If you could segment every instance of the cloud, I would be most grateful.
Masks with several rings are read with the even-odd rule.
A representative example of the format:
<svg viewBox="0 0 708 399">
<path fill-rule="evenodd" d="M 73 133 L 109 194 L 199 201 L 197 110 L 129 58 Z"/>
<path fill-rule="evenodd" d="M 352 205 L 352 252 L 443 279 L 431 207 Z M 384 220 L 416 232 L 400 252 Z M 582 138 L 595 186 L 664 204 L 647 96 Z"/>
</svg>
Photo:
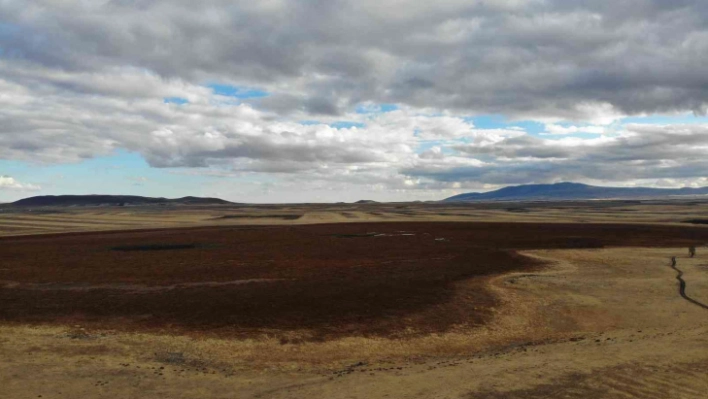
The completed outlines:
<svg viewBox="0 0 708 399">
<path fill-rule="evenodd" d="M 383 113 L 358 113 L 352 110 L 341 119 L 352 122 L 347 124 L 328 122 L 304 124 L 248 103 L 224 101 L 210 89 L 180 80 L 166 80 L 156 75 L 131 69 L 120 72 L 130 82 L 141 82 L 130 87 L 121 87 L 117 84 L 106 84 L 90 95 L 76 91 L 76 85 L 57 84 L 54 71 L 42 67 L 14 71 L 16 79 L 0 79 L 0 158 L 45 163 L 76 162 L 90 157 L 106 155 L 117 149 L 124 149 L 141 154 L 153 167 L 202 167 L 218 164 L 242 170 L 250 165 L 259 170 L 299 171 L 335 164 L 384 164 L 388 167 L 411 156 L 419 141 L 454 139 L 462 137 L 501 136 L 507 132 L 478 131 L 461 117 L 404 107 Z M 76 81 L 104 80 L 102 76 L 89 74 Z M 171 96 L 188 99 L 188 103 L 180 104 L 165 100 Z M 11 64 L 0 59 L 0 66 Z"/>
<path fill-rule="evenodd" d="M 13 178 L 9 176 L 0 175 L 0 190 L 7 190 L 30 191 L 37 191 L 41 189 L 41 187 L 32 184 L 22 183 Z"/>
<path fill-rule="evenodd" d="M 334 187 L 334 181 L 384 190 L 430 190 L 543 181 L 594 179 L 624 181 L 643 179 L 691 184 L 704 176 L 705 126 L 620 126 L 624 116 L 694 112 L 702 115 L 708 108 L 708 75 L 703 72 L 708 61 L 708 3 L 696 0 L 673 1 L 635 0 L 630 2 L 561 0 L 449 0 L 430 2 L 411 0 L 267 0 L 252 2 L 209 0 L 195 8 L 193 1 L 175 0 L 77 2 L 0 0 L 0 159 L 43 164 L 74 162 L 108 155 L 120 149 L 139 154 L 153 167 L 227 176 L 257 174 Z M 548 136 L 537 137 L 515 128 L 482 129 L 467 117 L 485 114 L 501 115 L 509 120 L 531 120 L 543 123 Z M 579 139 L 575 133 L 598 134 L 594 139 Z"/>
<path fill-rule="evenodd" d="M 603 134 L 608 128 L 601 126 L 565 126 L 554 124 L 545 124 L 545 132 L 541 134 L 559 135 L 563 135 L 579 133 Z"/>
<path fill-rule="evenodd" d="M 406 175 L 422 177 L 445 182 L 471 182 L 496 185 L 574 181 L 616 182 L 653 179 L 673 179 L 690 185 L 694 182 L 704 181 L 708 175 L 708 161 L 705 157 L 708 146 L 708 125 L 656 125 L 634 124 L 626 126 L 626 130 L 615 136 L 586 140 L 574 138 L 551 140 L 526 136 L 506 138 L 492 144 L 455 145 L 451 148 L 468 157 L 486 161 L 477 165 L 460 166 L 419 164 L 403 170 Z"/>
<path fill-rule="evenodd" d="M 243 86 L 262 88 L 273 94 L 262 102 L 279 110 L 331 115 L 341 112 L 342 106 L 366 101 L 510 115 L 585 120 L 605 120 L 619 115 L 690 110 L 704 113 L 708 96 L 703 88 L 708 79 L 702 71 L 708 56 L 707 6 L 701 0 L 668 2 L 652 0 L 635 0 L 628 6 L 618 6 L 615 1 L 603 0 L 590 3 L 564 0 L 466 1 L 450 0 L 423 5 L 414 0 L 354 1 L 270 1 L 251 3 L 212 0 L 195 9 L 190 1 L 155 0 L 138 4 L 132 1 L 88 2 L 4 1 L 0 9 L 6 33 L 0 34 L 0 45 L 15 63 L 25 62 L 64 71 L 66 84 L 83 91 L 87 86 L 70 78 L 77 72 L 119 76 L 122 68 L 137 68 L 168 78 L 196 82 L 225 80 Z"/>
</svg>

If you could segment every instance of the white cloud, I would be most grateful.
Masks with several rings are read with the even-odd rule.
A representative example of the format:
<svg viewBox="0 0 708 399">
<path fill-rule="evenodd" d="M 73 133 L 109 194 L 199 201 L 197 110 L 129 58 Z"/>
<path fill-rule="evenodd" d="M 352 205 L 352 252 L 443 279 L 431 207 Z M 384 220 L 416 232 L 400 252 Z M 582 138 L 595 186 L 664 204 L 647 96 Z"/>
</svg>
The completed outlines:
<svg viewBox="0 0 708 399">
<path fill-rule="evenodd" d="M 457 144 L 451 148 L 472 159 L 486 159 L 478 165 L 431 165 L 427 162 L 418 162 L 415 166 L 402 170 L 406 175 L 446 182 L 467 182 L 497 185 L 556 182 L 563 181 L 606 182 L 642 182 L 653 185 L 681 182 L 690 186 L 702 185 L 708 176 L 708 160 L 704 157 L 708 150 L 708 125 L 663 125 L 630 124 L 616 136 L 603 136 L 593 139 L 565 138 L 554 140 L 525 136 L 506 138 L 493 144 Z"/>
<path fill-rule="evenodd" d="M 282 113 L 301 112 L 337 115 L 357 103 L 400 103 L 418 108 L 500 114 L 554 120 L 573 120 L 604 125 L 624 115 L 682 110 L 705 111 L 708 98 L 705 73 L 708 6 L 699 1 L 663 2 L 652 0 L 637 0 L 620 6 L 613 0 L 586 2 L 562 0 L 459 1 L 449 0 L 426 4 L 416 0 L 339 1 L 333 2 L 275 1 L 251 3 L 208 0 L 196 9 L 190 1 L 178 0 L 87 2 L 27 1 L 11 0 L 0 3 L 0 22 L 7 26 L 0 38 L 0 45 L 16 64 L 52 68 L 51 80 L 76 90 L 141 95 L 156 89 L 128 70 L 141 71 L 192 83 L 219 81 L 263 88 L 274 94 L 261 103 Z"/>
<path fill-rule="evenodd" d="M 31 184 L 26 183 L 22 183 L 11 177 L 7 176 L 0 175 L 0 190 L 8 190 L 31 191 L 37 191 L 41 189 L 41 187 Z"/>
<path fill-rule="evenodd" d="M 604 134 L 607 128 L 602 126 L 592 126 L 594 125 L 586 126 L 565 126 L 554 124 L 545 124 L 545 132 L 541 134 L 558 135 L 563 135 L 579 133 Z"/>
<path fill-rule="evenodd" d="M 705 166 L 698 154 L 707 150 L 702 126 L 616 126 L 623 116 L 706 111 L 708 76 L 703 71 L 708 59 L 708 3 L 696 1 L 669 2 L 638 0 L 623 4 L 608 0 L 585 2 L 573 0 L 438 1 L 380 0 L 320 2 L 278 0 L 250 2 L 207 1 L 200 8 L 186 0 L 77 2 L 0 0 L 0 159 L 49 164 L 82 161 L 121 149 L 140 154 L 154 168 L 195 168 L 192 172 L 228 176 L 249 174 L 296 181 L 295 189 L 307 184 L 325 187 L 369 187 L 373 190 L 430 190 L 560 179 L 599 179 L 602 172 L 628 181 L 654 178 L 660 184 L 700 179 Z M 480 129 L 464 117 L 493 113 L 514 120 L 528 119 L 545 123 L 548 135 L 603 134 L 589 141 L 564 136 L 552 141 L 529 136 L 522 128 Z M 212 94 L 210 82 L 262 89 L 268 96 L 244 100 Z M 358 127 L 332 128 L 333 122 L 353 122 Z M 188 104 L 165 104 L 164 98 L 183 98 Z M 397 104 L 397 109 L 385 113 L 379 104 Z"/>
<path fill-rule="evenodd" d="M 153 96 L 124 98 L 101 94 L 86 95 L 56 85 L 55 81 L 45 79 L 44 70 L 37 69 L 34 76 L 25 70 L 25 77 L 33 84 L 25 86 L 5 80 L 0 80 L 5 106 L 0 110 L 0 158 L 49 163 L 76 162 L 89 157 L 105 155 L 118 148 L 140 153 L 154 167 L 196 167 L 217 166 L 238 171 L 279 172 L 297 172 L 360 165 L 393 169 L 415 158 L 415 150 L 422 141 L 441 141 L 468 138 L 491 141 L 522 134 L 520 130 L 491 130 L 477 129 L 462 118 L 443 113 L 433 113 L 404 106 L 392 112 L 368 114 L 350 113 L 343 115 L 340 119 L 363 124 L 363 127 L 337 128 L 324 124 L 303 124 L 246 103 L 225 103 L 215 100 L 216 96 L 200 87 L 135 71 L 150 89 Z M 164 104 L 163 96 L 189 92 L 192 100 L 186 105 Z"/>
</svg>

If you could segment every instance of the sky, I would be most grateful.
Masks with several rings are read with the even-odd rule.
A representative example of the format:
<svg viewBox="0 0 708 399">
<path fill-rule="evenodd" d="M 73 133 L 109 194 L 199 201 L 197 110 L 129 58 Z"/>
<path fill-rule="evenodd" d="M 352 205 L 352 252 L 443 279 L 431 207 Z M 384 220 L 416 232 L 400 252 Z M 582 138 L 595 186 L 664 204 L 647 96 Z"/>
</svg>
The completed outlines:
<svg viewBox="0 0 708 399">
<path fill-rule="evenodd" d="M 0 0 L 0 203 L 35 195 L 86 194 L 125 194 L 168 197 L 213 196 L 233 201 L 258 203 L 438 200 L 464 192 L 487 191 L 509 185 L 571 181 L 608 186 L 693 187 L 708 185 L 708 2 L 697 0 L 439 0 L 355 0 Z"/>
</svg>

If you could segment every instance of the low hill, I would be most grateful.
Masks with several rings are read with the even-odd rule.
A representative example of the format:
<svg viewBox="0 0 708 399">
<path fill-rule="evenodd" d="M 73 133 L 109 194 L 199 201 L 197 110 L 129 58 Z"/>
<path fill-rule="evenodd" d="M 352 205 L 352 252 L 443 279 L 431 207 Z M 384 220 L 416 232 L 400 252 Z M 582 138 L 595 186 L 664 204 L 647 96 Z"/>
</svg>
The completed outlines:
<svg viewBox="0 0 708 399">
<path fill-rule="evenodd" d="M 661 198 L 679 196 L 685 196 L 708 195 L 708 187 L 671 189 L 635 187 L 601 187 L 575 183 L 559 183 L 555 184 L 541 184 L 510 186 L 494 191 L 482 193 L 468 193 L 458 195 L 442 200 L 446 202 L 487 201 L 550 200 L 578 200 L 601 199 L 629 199 L 652 198 Z"/>
<path fill-rule="evenodd" d="M 61 195 L 57 196 L 37 196 L 23 199 L 12 203 L 12 205 L 41 207 L 46 206 L 97 206 L 120 205 L 158 205 L 162 204 L 179 205 L 211 205 L 232 204 L 231 202 L 216 198 L 192 197 L 191 196 L 174 199 L 121 195 Z"/>
</svg>

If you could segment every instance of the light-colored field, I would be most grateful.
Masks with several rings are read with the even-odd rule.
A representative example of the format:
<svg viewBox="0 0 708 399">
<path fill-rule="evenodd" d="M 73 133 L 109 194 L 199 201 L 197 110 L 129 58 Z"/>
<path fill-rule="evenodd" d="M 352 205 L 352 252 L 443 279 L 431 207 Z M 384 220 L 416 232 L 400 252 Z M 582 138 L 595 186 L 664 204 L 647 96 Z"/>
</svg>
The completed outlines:
<svg viewBox="0 0 708 399">
<path fill-rule="evenodd" d="M 408 203 L 267 205 L 201 206 L 190 206 L 88 207 L 20 209 L 7 206 L 0 208 L 0 236 L 86 231 L 207 226 L 342 223 L 365 222 L 448 221 L 547 222 L 600 223 L 654 223 L 671 224 L 708 216 L 708 200 L 683 201 L 595 201 L 573 202 L 499 203 L 492 204 Z"/>
<path fill-rule="evenodd" d="M 697 258 L 689 259 L 683 249 L 616 248 L 612 249 L 528 251 L 527 255 L 548 260 L 552 265 L 542 272 L 513 274 L 489 279 L 488 284 L 503 299 L 491 324 L 471 330 L 466 329 L 402 340 L 356 337 L 319 343 L 283 344 L 267 336 L 246 341 L 87 331 L 78 326 L 65 327 L 0 326 L 0 397 L 15 398 L 118 398 L 469 398 L 706 398 L 708 387 L 708 310 L 679 297 L 675 271 L 669 267 L 669 258 L 676 255 L 687 285 L 687 294 L 700 303 L 708 304 L 708 256 L 701 247 Z M 458 283 L 457 295 L 465 295 L 465 283 Z"/>
</svg>

